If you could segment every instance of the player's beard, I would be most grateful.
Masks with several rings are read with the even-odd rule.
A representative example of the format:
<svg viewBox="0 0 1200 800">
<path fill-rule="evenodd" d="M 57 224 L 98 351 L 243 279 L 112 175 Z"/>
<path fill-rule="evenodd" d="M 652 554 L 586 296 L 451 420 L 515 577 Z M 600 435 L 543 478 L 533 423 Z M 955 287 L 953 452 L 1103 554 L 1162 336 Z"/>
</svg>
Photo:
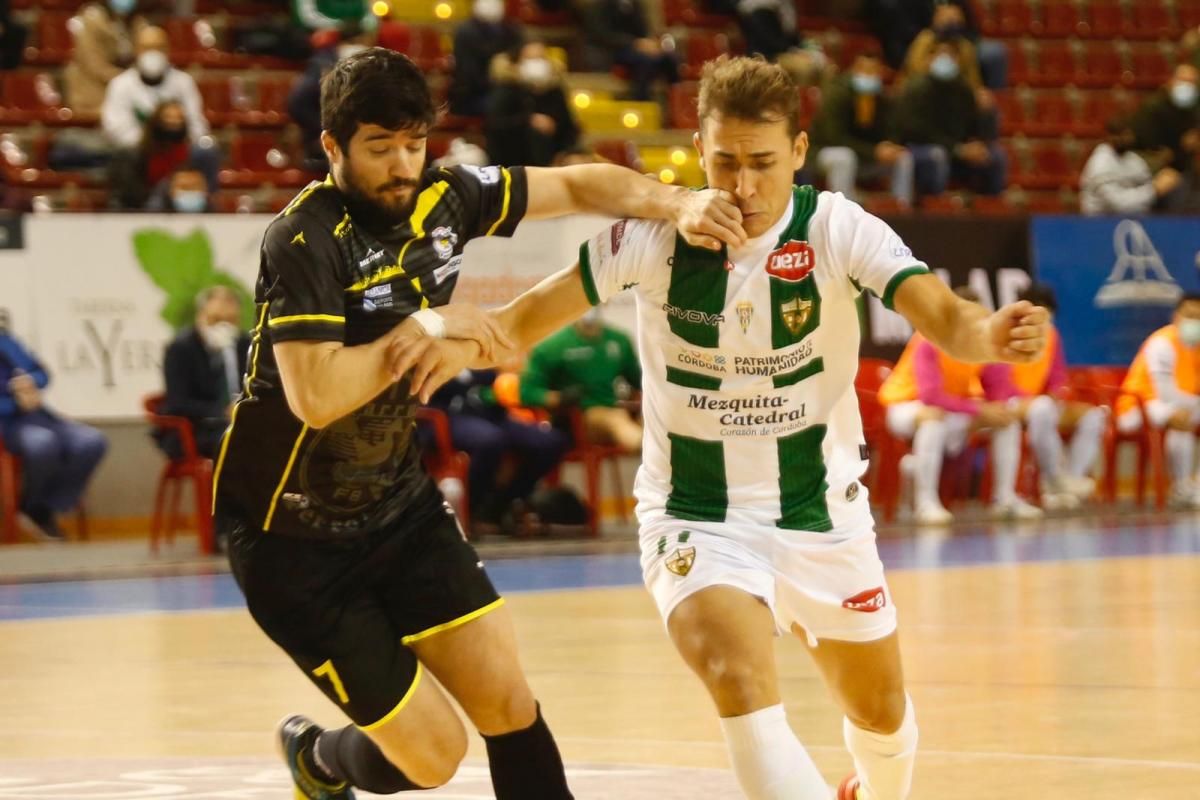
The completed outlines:
<svg viewBox="0 0 1200 800">
<path fill-rule="evenodd" d="M 419 181 L 415 179 L 393 179 L 380 186 L 368 189 L 355 171 L 352 163 L 347 157 L 342 170 L 342 189 L 351 218 L 367 230 L 383 232 L 395 227 L 409 219 L 416 202 Z M 412 188 L 411 193 L 402 199 L 387 198 L 383 193 L 396 188 Z"/>
</svg>

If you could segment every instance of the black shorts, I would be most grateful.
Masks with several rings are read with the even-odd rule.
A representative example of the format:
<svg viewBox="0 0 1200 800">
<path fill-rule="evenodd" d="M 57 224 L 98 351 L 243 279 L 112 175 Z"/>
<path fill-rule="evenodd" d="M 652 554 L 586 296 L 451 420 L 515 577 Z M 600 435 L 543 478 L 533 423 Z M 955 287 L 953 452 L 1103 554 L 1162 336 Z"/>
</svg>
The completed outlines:
<svg viewBox="0 0 1200 800">
<path fill-rule="evenodd" d="M 503 604 L 474 549 L 464 538 L 453 515 L 443 507 L 440 496 L 390 528 L 345 540 L 311 540 L 266 533 L 237 519 L 218 518 L 218 530 L 227 535 L 230 563 L 255 621 L 332 701 L 339 705 L 356 724 L 368 730 L 390 720 L 404 707 L 420 680 L 421 669 L 410 643 L 471 621 Z"/>
</svg>

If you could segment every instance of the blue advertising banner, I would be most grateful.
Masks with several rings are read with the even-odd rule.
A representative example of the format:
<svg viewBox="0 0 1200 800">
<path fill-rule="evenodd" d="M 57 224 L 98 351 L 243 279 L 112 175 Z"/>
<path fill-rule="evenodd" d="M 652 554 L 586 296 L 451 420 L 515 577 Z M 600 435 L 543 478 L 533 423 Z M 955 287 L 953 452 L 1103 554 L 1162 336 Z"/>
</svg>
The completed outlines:
<svg viewBox="0 0 1200 800">
<path fill-rule="evenodd" d="M 1167 217 L 1155 218 L 1085 217 L 1049 216 L 1032 219 L 1032 256 L 1034 277 L 1055 289 L 1059 308 L 1055 323 L 1061 333 L 1067 359 L 1070 364 L 1128 365 L 1147 335 L 1170 321 L 1175 304 L 1183 292 L 1200 292 L 1200 218 Z"/>
</svg>

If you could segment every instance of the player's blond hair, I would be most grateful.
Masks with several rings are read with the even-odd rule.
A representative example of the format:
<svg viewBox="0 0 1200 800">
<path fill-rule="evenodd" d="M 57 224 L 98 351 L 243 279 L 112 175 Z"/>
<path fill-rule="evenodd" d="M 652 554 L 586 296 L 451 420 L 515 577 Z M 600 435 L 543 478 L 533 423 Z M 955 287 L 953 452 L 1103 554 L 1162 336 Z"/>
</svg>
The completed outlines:
<svg viewBox="0 0 1200 800">
<path fill-rule="evenodd" d="M 770 122 L 786 120 L 790 136 L 795 137 L 799 132 L 799 90 L 787 71 L 778 65 L 769 63 L 760 56 L 748 57 L 722 55 L 704 65 L 698 94 L 698 116 L 701 124 L 713 114 L 754 122 Z"/>
</svg>

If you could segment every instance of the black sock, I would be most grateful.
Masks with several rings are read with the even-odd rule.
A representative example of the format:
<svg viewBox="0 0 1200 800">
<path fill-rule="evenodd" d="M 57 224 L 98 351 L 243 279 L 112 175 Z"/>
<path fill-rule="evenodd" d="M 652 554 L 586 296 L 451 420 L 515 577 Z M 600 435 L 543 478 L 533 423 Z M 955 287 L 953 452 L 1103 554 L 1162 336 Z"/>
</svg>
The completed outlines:
<svg viewBox="0 0 1200 800">
<path fill-rule="evenodd" d="M 326 779 L 331 783 L 349 782 L 353 786 L 375 794 L 388 794 L 426 788 L 416 785 L 388 760 L 377 746 L 356 726 L 349 726 L 342 729 L 322 732 L 315 740 L 312 747 L 305 750 L 303 756 L 305 764 L 316 777 Z"/>
<path fill-rule="evenodd" d="M 552 734 L 542 716 L 539 704 L 536 721 L 527 729 L 497 736 L 484 736 L 488 753 L 492 781 L 497 800 L 574 800 L 567 785 L 563 763 Z"/>
</svg>

